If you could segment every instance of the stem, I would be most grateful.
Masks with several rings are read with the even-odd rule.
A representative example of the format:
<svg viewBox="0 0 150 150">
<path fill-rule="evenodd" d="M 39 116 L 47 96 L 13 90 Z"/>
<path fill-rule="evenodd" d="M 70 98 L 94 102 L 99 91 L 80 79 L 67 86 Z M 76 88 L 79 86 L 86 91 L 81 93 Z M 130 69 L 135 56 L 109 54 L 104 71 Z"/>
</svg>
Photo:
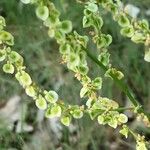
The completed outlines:
<svg viewBox="0 0 150 150">
<path fill-rule="evenodd" d="M 144 113 L 149 119 L 150 121 L 150 114 L 149 114 L 145 112 L 144 111 L 142 107 L 141 107 L 142 105 L 134 98 L 133 94 L 130 93 L 132 93 L 128 86 L 122 81 L 124 80 L 119 80 L 114 74 L 110 74 L 110 75 L 113 79 L 115 82 L 121 89 L 126 95 L 129 99 L 130 101 L 133 105 L 133 106 L 137 108 L 138 107 L 139 107 L 137 111 L 139 112 L 137 113 Z M 92 54 L 87 50 L 84 48 L 84 50 L 87 54 L 88 57 L 94 62 L 102 69 L 106 72 L 108 69 L 105 65 L 104 65 Z"/>
</svg>

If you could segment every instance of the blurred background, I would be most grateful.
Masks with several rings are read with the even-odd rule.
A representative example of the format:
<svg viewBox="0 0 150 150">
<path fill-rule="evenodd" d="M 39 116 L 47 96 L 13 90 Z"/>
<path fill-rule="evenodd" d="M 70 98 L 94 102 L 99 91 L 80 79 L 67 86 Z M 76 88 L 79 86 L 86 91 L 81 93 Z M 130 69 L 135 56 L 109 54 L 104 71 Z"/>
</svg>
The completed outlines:
<svg viewBox="0 0 150 150">
<path fill-rule="evenodd" d="M 119 135 L 118 131 L 106 126 L 102 126 L 98 125 L 97 121 L 91 121 L 89 117 L 86 116 L 80 120 L 74 120 L 69 128 L 65 127 L 59 122 L 57 118 L 48 120 L 44 118 L 44 113 L 36 108 L 33 100 L 25 94 L 24 90 L 20 86 L 13 76 L 4 74 L 2 70 L 2 64 L 0 64 L 0 150 L 81 150 L 135 150 L 135 140 L 131 137 L 126 139 Z M 20 53 L 24 57 L 27 70 L 31 75 L 33 80 L 46 90 L 52 89 L 57 91 L 62 99 L 69 103 L 76 104 L 82 104 L 86 101 L 80 99 L 79 94 L 81 87 L 80 83 L 74 78 L 74 74 L 68 70 L 65 65 L 60 64 L 61 57 L 58 51 L 58 46 L 55 40 L 49 38 L 47 34 L 47 29 L 43 27 L 42 22 L 37 19 L 35 15 L 35 7 L 30 5 L 24 5 L 18 0 L 0 0 L 0 15 L 6 18 L 7 26 L 7 30 L 13 34 L 15 38 L 15 45 L 13 49 Z M 104 33 L 110 33 L 113 37 L 113 42 L 108 51 L 111 53 L 111 63 L 125 74 L 125 79 L 129 86 L 133 91 L 135 95 L 134 95 L 144 107 L 145 111 L 150 112 L 150 63 L 144 62 L 144 49 L 143 45 L 137 45 L 133 43 L 128 39 L 121 36 L 119 31 L 119 27 L 112 19 L 110 14 L 104 11 L 101 11 L 105 24 L 102 29 Z M 89 33 L 89 29 L 83 30 L 82 27 L 83 7 L 74 0 L 55 0 L 56 7 L 61 11 L 61 19 L 70 19 L 73 23 L 73 28 L 83 35 Z M 109 79 L 104 79 L 104 84 L 100 94 L 109 98 L 117 100 L 121 106 L 125 106 L 129 105 L 126 97 L 116 85 Z M 150 22 L 150 0 L 124 0 L 124 4 L 129 4 L 129 11 L 139 18 L 146 18 Z M 133 114 L 128 113 L 129 121 L 129 126 L 136 131 L 145 135 L 147 140 L 150 140 L 150 129 L 146 128 L 141 122 L 138 122 Z M 89 76 L 93 78 L 102 74 L 101 70 L 88 59 L 90 70 Z M 90 43 L 90 51 L 96 53 L 95 47 Z"/>
</svg>

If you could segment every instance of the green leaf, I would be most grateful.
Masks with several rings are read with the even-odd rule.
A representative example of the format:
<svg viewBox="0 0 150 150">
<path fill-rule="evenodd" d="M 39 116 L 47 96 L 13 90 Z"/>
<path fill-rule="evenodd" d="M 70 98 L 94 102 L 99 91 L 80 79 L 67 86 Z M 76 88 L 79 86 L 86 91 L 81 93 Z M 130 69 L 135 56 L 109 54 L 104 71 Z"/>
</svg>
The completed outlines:
<svg viewBox="0 0 150 150">
<path fill-rule="evenodd" d="M 99 115 L 97 119 L 99 124 L 105 124 L 104 119 L 105 121 L 104 116 L 100 115 Z"/>
<path fill-rule="evenodd" d="M 36 105 L 39 109 L 44 110 L 47 108 L 47 104 L 45 99 L 40 95 L 39 96 L 36 100 L 35 103 L 36 101 Z"/>
<path fill-rule="evenodd" d="M 30 0 L 21 0 L 21 2 L 25 4 L 28 4 L 32 1 Z"/>
<path fill-rule="evenodd" d="M 10 33 L 5 31 L 1 31 L 0 34 L 0 40 L 5 43 L 11 46 L 14 45 L 14 38 Z"/>
<path fill-rule="evenodd" d="M 78 70 L 82 75 L 86 75 L 88 73 L 89 69 L 88 67 L 84 65 L 80 65 L 78 68 Z"/>
<path fill-rule="evenodd" d="M 60 117 L 61 115 L 61 111 L 62 113 L 61 107 L 59 105 L 56 105 L 52 106 L 52 107 L 47 109 L 46 113 L 46 117 L 49 118 Z"/>
<path fill-rule="evenodd" d="M 20 58 L 21 57 L 17 52 L 13 51 L 11 51 L 9 55 L 9 58 L 10 62 L 15 63 L 13 62 L 17 62 Z"/>
<path fill-rule="evenodd" d="M 92 12 L 97 12 L 98 10 L 98 6 L 94 3 L 92 3 L 88 2 L 90 3 L 86 6 L 86 10 L 87 9 Z"/>
<path fill-rule="evenodd" d="M 98 59 L 103 65 L 108 66 L 109 65 L 110 59 L 109 60 L 110 56 L 110 55 L 106 49 L 105 51 L 101 52 L 99 56 L 98 55 Z"/>
<path fill-rule="evenodd" d="M 71 118 L 68 116 L 65 116 L 61 117 L 61 123 L 66 126 L 69 126 L 71 122 Z"/>
<path fill-rule="evenodd" d="M 136 150 L 148 150 L 144 141 L 139 141 L 138 143 L 137 141 Z"/>
<path fill-rule="evenodd" d="M 28 86 L 28 88 L 27 86 L 25 90 L 27 95 L 34 98 L 34 96 L 35 98 L 37 94 L 34 87 L 32 86 Z"/>
<path fill-rule="evenodd" d="M 111 121 L 107 122 L 109 123 L 107 124 L 115 129 L 117 128 L 118 123 L 116 118 L 113 118 L 109 120 Z"/>
<path fill-rule="evenodd" d="M 49 14 L 49 10 L 47 6 L 38 6 L 36 9 L 36 13 L 37 17 L 44 21 L 48 18 Z"/>
<path fill-rule="evenodd" d="M 121 123 L 126 123 L 128 120 L 127 116 L 123 114 L 119 114 L 118 122 L 119 121 Z"/>
<path fill-rule="evenodd" d="M 126 137 L 127 139 L 129 131 L 126 125 L 122 126 L 124 127 L 118 132 L 120 133 Z"/>
<path fill-rule="evenodd" d="M 130 25 L 130 21 L 129 21 L 128 17 L 123 14 L 119 16 L 118 20 L 118 24 L 122 27 L 126 27 Z"/>
<path fill-rule="evenodd" d="M 105 36 L 106 42 L 106 47 L 108 47 L 112 42 L 112 36 L 108 34 Z"/>
<path fill-rule="evenodd" d="M 72 114 L 75 119 L 79 119 L 83 117 L 83 112 L 79 109 L 75 109 L 72 113 Z"/>
<path fill-rule="evenodd" d="M 61 115 L 62 110 L 60 106 L 58 105 L 56 105 L 52 107 L 51 110 L 51 116 L 54 117 L 60 117 Z"/>
<path fill-rule="evenodd" d="M 0 17 L 0 29 L 1 31 L 4 27 L 5 26 L 6 26 L 5 20 L 1 15 Z"/>
<path fill-rule="evenodd" d="M 88 88 L 86 87 L 82 87 L 82 89 L 80 91 L 80 97 L 82 98 L 87 94 L 88 90 Z"/>
<path fill-rule="evenodd" d="M 124 76 L 124 74 L 120 71 L 119 71 L 114 68 L 110 68 L 106 71 L 105 76 L 108 77 L 113 78 L 111 76 L 112 74 L 116 76 L 116 79 L 117 77 L 120 81 Z"/>
<path fill-rule="evenodd" d="M 84 16 L 82 21 L 83 27 L 84 28 L 90 27 L 92 25 L 91 22 L 90 18 L 86 16 Z"/>
<path fill-rule="evenodd" d="M 6 51 L 4 50 L 0 50 L 0 62 L 4 61 L 6 57 Z"/>
<path fill-rule="evenodd" d="M 135 33 L 132 37 L 131 40 L 136 43 L 144 43 L 145 39 L 145 36 L 141 33 L 137 33 L 139 32 Z"/>
<path fill-rule="evenodd" d="M 125 28 L 121 29 L 120 33 L 124 36 L 131 37 L 134 35 L 134 30 L 133 26 L 129 26 L 127 27 L 123 27 Z"/>
<path fill-rule="evenodd" d="M 65 38 L 65 33 L 60 30 L 56 30 L 58 31 L 55 31 L 55 37 L 58 43 L 62 43 L 63 42 L 64 44 Z"/>
<path fill-rule="evenodd" d="M 97 38 L 96 43 L 98 48 L 102 48 L 105 47 L 106 43 L 106 41 L 105 37 L 101 36 L 102 37 Z"/>
<path fill-rule="evenodd" d="M 139 23 L 141 28 L 144 30 L 149 30 L 149 24 L 147 20 L 144 19 Z"/>
<path fill-rule="evenodd" d="M 6 73 L 8 73 L 13 74 L 14 72 L 14 66 L 12 64 L 8 63 L 3 65 L 3 71 Z"/>
<path fill-rule="evenodd" d="M 93 86 L 97 89 L 101 89 L 102 85 L 102 78 L 100 77 L 98 77 L 94 79 L 92 83 Z"/>
<path fill-rule="evenodd" d="M 69 44 L 65 43 L 63 44 L 61 44 L 59 48 L 60 53 L 63 54 L 68 54 L 69 53 L 71 48 Z"/>
<path fill-rule="evenodd" d="M 66 21 L 61 22 L 61 23 L 60 27 L 62 32 L 66 33 L 70 33 L 72 30 L 72 25 L 71 21 L 66 20 Z"/>
<path fill-rule="evenodd" d="M 145 50 L 145 54 L 144 59 L 145 61 L 150 62 L 150 48 L 147 50 Z"/>
<path fill-rule="evenodd" d="M 28 73 L 24 72 L 26 71 L 23 71 L 16 73 L 15 78 L 16 76 L 16 78 L 23 87 L 26 87 L 32 84 L 32 82 L 31 78 Z"/>
<path fill-rule="evenodd" d="M 55 30 L 53 28 L 49 28 L 48 32 L 48 36 L 51 38 L 53 38 L 55 35 Z"/>
<path fill-rule="evenodd" d="M 48 102 L 52 103 L 56 103 L 56 102 L 58 99 L 58 94 L 54 91 L 48 91 L 50 92 L 45 92 L 45 98 Z"/>
<path fill-rule="evenodd" d="M 95 14 L 92 18 L 92 23 L 91 23 L 94 28 L 95 28 L 98 33 L 99 31 L 102 27 L 103 25 L 103 21 L 101 17 L 99 16 L 95 16 Z"/>
<path fill-rule="evenodd" d="M 74 53 L 70 53 L 69 58 L 69 62 L 72 67 L 78 66 L 80 62 L 79 56 L 78 55 Z"/>
</svg>

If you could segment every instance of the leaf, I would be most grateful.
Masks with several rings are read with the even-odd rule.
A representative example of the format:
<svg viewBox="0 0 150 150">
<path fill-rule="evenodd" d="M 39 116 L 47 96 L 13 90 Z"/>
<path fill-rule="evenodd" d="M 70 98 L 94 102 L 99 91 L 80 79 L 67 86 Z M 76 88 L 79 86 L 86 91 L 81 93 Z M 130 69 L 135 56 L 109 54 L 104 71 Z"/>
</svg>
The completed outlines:
<svg viewBox="0 0 150 150">
<path fill-rule="evenodd" d="M 20 84 L 24 87 L 26 87 L 32 84 L 32 82 L 31 78 L 28 73 L 27 73 L 24 71 L 20 72 L 22 73 L 18 73 L 17 72 L 16 77 Z"/>
<path fill-rule="evenodd" d="M 45 98 L 48 102 L 52 103 L 56 103 L 56 102 L 58 99 L 58 94 L 54 91 L 48 91 L 50 92 L 45 92 Z"/>
<path fill-rule="evenodd" d="M 39 96 L 36 100 L 35 103 L 36 101 L 36 105 L 39 109 L 44 110 L 47 108 L 47 104 L 45 99 L 40 95 Z"/>
<path fill-rule="evenodd" d="M 9 55 L 9 58 L 10 62 L 15 63 L 13 62 L 17 62 L 20 58 L 21 57 L 17 52 L 13 51 L 11 51 Z"/>
<path fill-rule="evenodd" d="M 134 34 L 134 30 L 133 26 L 130 26 L 122 28 L 120 32 L 123 36 L 132 37 Z"/>
<path fill-rule="evenodd" d="M 112 36 L 108 34 L 105 36 L 106 42 L 106 47 L 108 47 L 112 42 Z"/>
<path fill-rule="evenodd" d="M 97 89 L 101 89 L 102 85 L 102 78 L 100 77 L 98 77 L 94 79 L 92 83 L 95 88 Z"/>
<path fill-rule="evenodd" d="M 37 94 L 33 86 L 28 86 L 28 88 L 27 86 L 25 90 L 27 95 L 34 98 L 36 95 Z"/>
<path fill-rule="evenodd" d="M 139 141 L 138 143 L 137 141 L 136 150 L 148 150 L 146 147 L 146 145 L 144 141 Z"/>
<path fill-rule="evenodd" d="M 128 18 L 126 18 L 128 17 L 123 14 L 121 14 L 118 19 L 118 24 L 122 27 L 126 27 L 130 25 L 130 22 Z"/>
<path fill-rule="evenodd" d="M 48 119 L 49 118 L 60 117 L 61 115 L 62 110 L 60 106 L 58 105 L 53 105 L 55 106 L 51 106 L 51 108 L 48 108 L 45 115 Z"/>
<path fill-rule="evenodd" d="M 110 59 L 109 60 L 110 56 L 110 55 L 108 51 L 107 50 L 102 52 L 101 52 L 99 56 L 98 55 L 98 59 L 103 65 L 108 66 L 109 65 Z"/>
<path fill-rule="evenodd" d="M 21 0 L 21 2 L 25 4 L 28 4 L 32 1 L 30 0 Z"/>
<path fill-rule="evenodd" d="M 138 44 L 139 43 L 143 43 L 145 39 L 145 36 L 141 33 L 137 33 L 139 32 L 135 33 L 134 34 L 131 39 L 132 41 Z"/>
<path fill-rule="evenodd" d="M 2 30 L 4 26 L 6 26 L 5 20 L 1 15 L 0 18 L 0 30 Z"/>
<path fill-rule="evenodd" d="M 97 119 L 99 124 L 104 124 L 104 119 L 105 121 L 104 116 L 100 115 L 99 115 Z"/>
<path fill-rule="evenodd" d="M 4 50 L 0 50 L 0 62 L 4 61 L 6 57 L 6 51 Z"/>
<path fill-rule="evenodd" d="M 150 62 L 150 48 L 147 50 L 145 50 L 145 54 L 144 59 L 145 61 Z"/>
<path fill-rule="evenodd" d="M 127 139 L 129 131 L 126 125 L 122 126 L 124 127 L 118 132 L 120 133 L 126 137 Z"/>
<path fill-rule="evenodd" d="M 144 30 L 149 30 L 149 24 L 147 20 L 145 19 L 143 19 L 140 23 L 139 21 L 140 27 Z"/>
<path fill-rule="evenodd" d="M 68 116 L 65 116 L 61 117 L 61 123 L 66 126 L 69 126 L 71 121 L 71 118 Z"/>
<path fill-rule="evenodd" d="M 88 88 L 87 87 L 83 87 L 80 91 L 80 97 L 82 98 L 87 94 L 88 90 Z"/>
<path fill-rule="evenodd" d="M 72 30 L 72 22 L 67 20 L 62 22 L 61 23 L 60 27 L 62 32 L 66 33 L 70 33 Z"/>
<path fill-rule="evenodd" d="M 58 105 L 56 105 L 52 107 L 51 110 L 51 116 L 54 117 L 60 117 L 61 115 L 61 111 L 62 113 L 61 107 Z"/>
<path fill-rule="evenodd" d="M 117 128 L 118 123 L 116 118 L 113 118 L 109 120 L 111 121 L 107 122 L 109 123 L 107 124 L 115 129 Z"/>
<path fill-rule="evenodd" d="M 4 31 L 0 31 L 0 41 L 1 41 L 11 46 L 14 45 L 14 37 L 8 32 Z"/>
<path fill-rule="evenodd" d="M 75 109 L 72 114 L 75 119 L 79 119 L 83 117 L 83 112 L 79 109 Z"/>
<path fill-rule="evenodd" d="M 86 6 L 86 10 L 87 9 L 92 12 L 94 12 L 98 11 L 98 6 L 94 3 L 92 3 L 88 2 L 90 3 Z"/>
<path fill-rule="evenodd" d="M 74 53 L 70 53 L 69 58 L 69 62 L 72 67 L 78 66 L 80 62 L 79 56 L 78 55 Z"/>
<path fill-rule="evenodd" d="M 59 48 L 60 53 L 63 54 L 68 54 L 70 52 L 71 46 L 69 44 L 65 43 L 63 44 L 61 44 Z"/>
<path fill-rule="evenodd" d="M 83 27 L 84 28 L 90 27 L 91 25 L 91 21 L 89 17 L 85 16 L 84 16 L 82 21 Z"/>
<path fill-rule="evenodd" d="M 6 63 L 8 64 L 4 64 L 3 66 L 3 70 L 6 74 L 7 73 L 13 74 L 14 72 L 14 66 L 12 64 Z"/>
<path fill-rule="evenodd" d="M 78 68 L 79 72 L 83 75 L 86 75 L 88 73 L 89 69 L 87 66 L 80 65 Z"/>
<path fill-rule="evenodd" d="M 44 21 L 48 18 L 49 14 L 49 10 L 47 6 L 38 6 L 36 9 L 36 13 L 37 17 Z"/>
<path fill-rule="evenodd" d="M 126 123 L 128 120 L 127 116 L 123 114 L 119 114 L 118 122 L 119 121 L 121 123 Z"/>
<path fill-rule="evenodd" d="M 102 37 L 98 37 L 96 41 L 96 43 L 98 48 L 102 48 L 106 46 L 106 40 L 104 36 L 100 36 Z"/>
</svg>

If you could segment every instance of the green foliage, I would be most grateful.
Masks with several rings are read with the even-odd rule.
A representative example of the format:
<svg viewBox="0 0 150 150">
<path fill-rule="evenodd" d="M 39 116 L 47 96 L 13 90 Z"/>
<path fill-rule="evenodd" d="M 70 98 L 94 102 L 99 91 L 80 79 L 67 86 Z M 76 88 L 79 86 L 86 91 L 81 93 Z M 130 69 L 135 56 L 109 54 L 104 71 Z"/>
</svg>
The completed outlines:
<svg viewBox="0 0 150 150">
<path fill-rule="evenodd" d="M 48 35 L 56 40 L 59 45 L 59 50 L 62 55 L 62 61 L 66 63 L 68 68 L 75 73 L 75 77 L 79 80 L 82 86 L 80 93 L 80 98 L 88 98 L 88 101 L 86 102 L 87 108 L 83 106 L 73 105 L 68 105 L 65 103 L 61 103 L 58 99 L 58 94 L 54 91 L 50 90 L 50 91 L 43 90 L 35 84 L 32 80 L 30 76 L 26 71 L 26 67 L 23 63 L 23 57 L 19 54 L 8 47 L 14 45 L 14 38 L 9 32 L 2 30 L 5 25 L 5 20 L 2 18 L 0 18 L 0 43 L 2 47 L 2 50 L 0 50 L 0 61 L 5 61 L 5 64 L 3 66 L 3 72 L 13 74 L 15 71 L 15 77 L 19 82 L 21 86 L 25 89 L 26 94 L 34 99 L 36 105 L 39 109 L 46 110 L 45 116 L 48 118 L 60 117 L 60 120 L 64 125 L 69 126 L 71 122 L 72 117 L 76 119 L 81 119 L 86 111 L 92 119 L 97 118 L 99 124 L 107 124 L 112 127 L 116 128 L 121 125 L 123 125 L 123 129 L 119 131 L 127 138 L 128 131 L 123 124 L 126 124 L 128 120 L 127 116 L 119 112 L 119 104 L 115 101 L 105 98 L 98 96 L 98 92 L 102 87 L 102 77 L 90 78 L 88 73 L 90 70 L 87 64 L 87 47 L 90 37 L 82 35 L 76 32 L 77 31 L 72 32 L 72 25 L 71 21 L 67 20 L 61 20 L 59 11 L 55 7 L 55 5 L 51 2 L 46 1 L 43 3 L 39 3 L 38 1 L 20 0 L 24 3 L 27 4 L 31 2 L 36 4 L 36 14 L 38 18 L 42 20 L 44 25 L 48 28 Z M 106 48 L 112 43 L 112 39 L 111 35 L 102 33 L 101 29 L 104 23 L 98 9 L 98 4 L 102 4 L 102 6 L 112 12 L 112 14 L 118 14 L 118 6 L 113 4 L 112 1 L 107 0 L 97 1 L 92 0 L 84 4 L 85 8 L 84 10 L 83 25 L 84 28 L 89 27 L 93 28 L 92 35 L 92 40 L 100 51 L 96 60 L 104 70 L 107 77 L 115 78 L 118 82 L 122 84 L 121 80 L 124 76 L 123 73 L 112 67 L 109 60 L 110 54 Z M 132 24 L 132 23 L 126 14 L 122 12 L 118 17 L 114 16 L 114 18 L 122 28 L 120 33 L 125 36 L 130 37 L 133 42 L 138 43 L 143 43 L 147 46 L 149 45 L 149 41 L 147 36 L 147 32 L 149 25 L 145 20 L 139 22 L 139 25 Z M 147 149 L 145 143 L 144 139 L 137 139 L 137 149 Z M 145 56 L 145 60 L 149 60 L 149 50 Z M 137 108 L 132 98 L 131 101 L 134 107 L 133 110 Z M 136 113 L 145 113 L 142 109 Z"/>
</svg>

